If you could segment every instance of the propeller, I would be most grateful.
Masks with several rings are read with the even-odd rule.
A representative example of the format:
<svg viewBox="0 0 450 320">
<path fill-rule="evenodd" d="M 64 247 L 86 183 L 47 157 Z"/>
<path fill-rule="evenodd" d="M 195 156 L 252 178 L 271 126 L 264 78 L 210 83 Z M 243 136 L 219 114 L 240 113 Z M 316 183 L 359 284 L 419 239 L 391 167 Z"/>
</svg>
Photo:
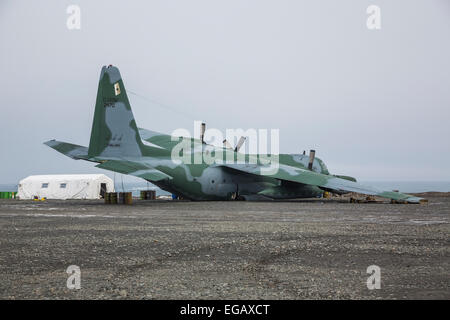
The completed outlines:
<svg viewBox="0 0 450 320">
<path fill-rule="evenodd" d="M 204 136 L 206 129 L 206 125 L 207 124 L 203 123 L 201 125 L 201 130 L 200 139 L 203 145 L 205 143 L 204 140 Z"/>
<path fill-rule="evenodd" d="M 223 147 L 229 149 L 233 149 L 233 148 L 229 142 L 225 139 L 224 141 L 223 139 Z"/>
<path fill-rule="evenodd" d="M 247 138 L 242 136 L 239 140 L 234 149 L 229 142 L 225 139 L 224 141 L 223 139 L 223 147 L 228 149 L 235 150 L 233 151 L 238 152 L 244 143 L 246 139 Z"/>
<path fill-rule="evenodd" d="M 235 152 L 238 152 L 246 140 L 246 137 L 242 136 L 241 137 L 238 142 L 234 149 Z M 203 145 L 204 143 L 204 136 L 206 129 L 206 124 L 202 122 L 201 127 L 200 139 L 202 143 Z M 223 139 L 223 147 L 226 148 L 233 150 L 233 148 L 229 142 L 225 139 L 224 141 Z"/>
<path fill-rule="evenodd" d="M 312 170 L 314 160 L 315 156 L 315 150 L 310 150 L 309 157 L 308 169 L 311 170 Z"/>
<path fill-rule="evenodd" d="M 241 137 L 236 146 L 234 150 L 236 152 L 238 152 L 240 148 L 241 148 L 244 143 L 246 139 L 246 137 L 241 136 Z"/>
</svg>

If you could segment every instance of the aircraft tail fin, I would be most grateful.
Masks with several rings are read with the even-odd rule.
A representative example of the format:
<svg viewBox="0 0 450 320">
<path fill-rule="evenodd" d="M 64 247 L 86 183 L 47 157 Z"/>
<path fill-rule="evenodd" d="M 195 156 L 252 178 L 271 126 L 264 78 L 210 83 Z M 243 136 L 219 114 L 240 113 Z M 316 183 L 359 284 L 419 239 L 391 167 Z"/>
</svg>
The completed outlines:
<svg viewBox="0 0 450 320">
<path fill-rule="evenodd" d="M 142 155 L 142 143 L 125 89 L 118 67 L 110 66 L 104 66 L 101 71 L 98 89 L 93 122 L 88 153 L 89 158 L 102 157 L 118 157 L 122 156 L 137 157 Z"/>
</svg>

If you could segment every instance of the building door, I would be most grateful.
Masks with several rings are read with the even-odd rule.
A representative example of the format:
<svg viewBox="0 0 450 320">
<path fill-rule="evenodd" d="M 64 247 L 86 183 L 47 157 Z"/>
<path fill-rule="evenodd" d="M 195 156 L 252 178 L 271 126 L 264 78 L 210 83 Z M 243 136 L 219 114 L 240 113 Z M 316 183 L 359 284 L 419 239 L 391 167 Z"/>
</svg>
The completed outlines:
<svg viewBox="0 0 450 320">
<path fill-rule="evenodd" d="M 106 189 L 106 183 L 101 183 L 100 188 L 100 194 L 101 198 L 104 198 L 105 197 Z"/>
</svg>

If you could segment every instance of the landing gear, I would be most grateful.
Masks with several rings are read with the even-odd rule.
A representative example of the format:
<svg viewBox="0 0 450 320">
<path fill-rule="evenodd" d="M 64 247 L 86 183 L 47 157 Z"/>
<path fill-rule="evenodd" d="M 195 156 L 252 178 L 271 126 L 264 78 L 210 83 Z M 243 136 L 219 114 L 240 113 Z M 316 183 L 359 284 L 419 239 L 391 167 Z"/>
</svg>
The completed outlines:
<svg viewBox="0 0 450 320">
<path fill-rule="evenodd" d="M 231 192 L 229 196 L 230 201 L 231 200 L 240 201 L 244 201 L 245 199 L 245 197 L 241 196 L 239 193 L 239 188 L 237 183 L 236 186 L 236 190 L 235 192 Z"/>
<path fill-rule="evenodd" d="M 236 192 L 232 192 L 234 193 L 231 193 L 230 198 L 230 200 L 240 201 L 244 201 L 245 199 L 246 198 L 240 195 Z"/>
</svg>

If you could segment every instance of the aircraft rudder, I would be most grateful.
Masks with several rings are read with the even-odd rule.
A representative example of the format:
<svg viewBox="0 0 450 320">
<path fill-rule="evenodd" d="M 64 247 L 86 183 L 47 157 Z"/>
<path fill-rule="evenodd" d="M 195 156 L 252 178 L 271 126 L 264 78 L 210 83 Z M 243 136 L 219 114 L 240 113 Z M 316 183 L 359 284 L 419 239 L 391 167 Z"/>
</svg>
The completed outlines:
<svg viewBox="0 0 450 320">
<path fill-rule="evenodd" d="M 90 142 L 89 147 L 89 157 L 95 157 L 101 155 L 117 156 L 122 155 L 137 156 L 141 154 L 142 143 L 140 137 L 119 69 L 114 66 L 110 65 L 102 67 L 99 82 Z"/>
</svg>

